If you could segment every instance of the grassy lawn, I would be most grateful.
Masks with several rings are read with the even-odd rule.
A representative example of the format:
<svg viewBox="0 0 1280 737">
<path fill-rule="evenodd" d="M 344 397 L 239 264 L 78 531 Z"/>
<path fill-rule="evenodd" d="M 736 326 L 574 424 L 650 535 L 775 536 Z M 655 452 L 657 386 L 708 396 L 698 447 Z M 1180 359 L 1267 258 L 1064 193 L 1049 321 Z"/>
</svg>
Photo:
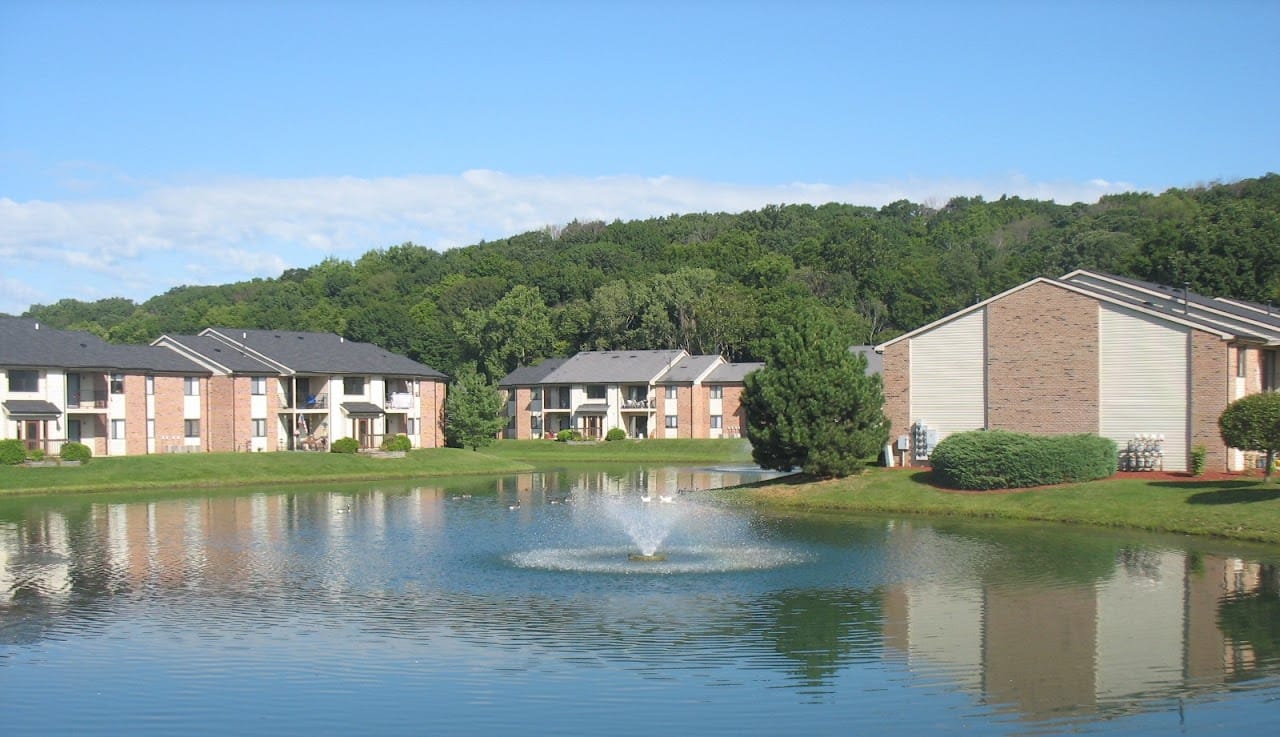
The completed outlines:
<svg viewBox="0 0 1280 737">
<path fill-rule="evenodd" d="M 744 439 L 648 439 L 573 443 L 565 443 L 546 440 L 503 440 L 481 451 L 498 457 L 521 461 L 541 466 L 597 462 L 616 463 L 620 462 L 700 464 L 715 463 L 747 463 L 751 461 L 749 443 Z"/>
<path fill-rule="evenodd" d="M 506 473 L 529 470 L 530 466 L 517 460 L 459 449 L 443 448 L 411 451 L 402 459 L 328 453 L 239 453 L 183 454 L 97 458 L 80 467 L 26 467 L 0 466 L 0 495 L 22 493 L 41 493 L 259 485 L 313 481 L 347 481 L 410 478 L 430 476 L 485 473 Z"/>
<path fill-rule="evenodd" d="M 1246 477 L 1224 480 L 1164 481 L 1129 477 L 1011 492 L 948 492 L 929 485 L 927 473 L 907 470 L 872 469 L 862 475 L 845 479 L 798 484 L 784 479 L 726 492 L 726 496 L 774 508 L 805 510 L 833 510 L 1051 521 L 1223 537 L 1280 544 L 1280 485 Z"/>
</svg>

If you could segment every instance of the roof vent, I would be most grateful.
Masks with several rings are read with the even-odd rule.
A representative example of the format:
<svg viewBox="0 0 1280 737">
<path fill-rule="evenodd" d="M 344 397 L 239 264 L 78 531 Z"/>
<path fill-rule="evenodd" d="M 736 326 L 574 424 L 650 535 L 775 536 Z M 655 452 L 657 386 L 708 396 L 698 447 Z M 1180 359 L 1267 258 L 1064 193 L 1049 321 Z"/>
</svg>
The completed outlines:
<svg viewBox="0 0 1280 737">
<path fill-rule="evenodd" d="M 35 330 L 39 330 L 40 329 L 40 325 L 37 321 L 35 324 L 34 322 L 34 328 Z"/>
</svg>

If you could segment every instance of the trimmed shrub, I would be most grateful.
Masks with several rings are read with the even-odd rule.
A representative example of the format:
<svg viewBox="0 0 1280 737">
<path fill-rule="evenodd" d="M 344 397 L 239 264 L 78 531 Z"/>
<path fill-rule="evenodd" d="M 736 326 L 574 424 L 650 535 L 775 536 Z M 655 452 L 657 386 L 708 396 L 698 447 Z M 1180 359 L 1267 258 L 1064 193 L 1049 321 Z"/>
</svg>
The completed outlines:
<svg viewBox="0 0 1280 737">
<path fill-rule="evenodd" d="M 359 450 L 359 442 L 353 438 L 347 437 L 343 437 L 334 441 L 331 446 L 331 453 L 356 454 Z"/>
<path fill-rule="evenodd" d="M 560 442 L 577 441 L 582 439 L 582 435 L 579 431 L 571 429 L 563 429 L 558 432 L 556 436 L 556 441 Z"/>
<path fill-rule="evenodd" d="M 59 454 L 61 459 L 65 461 L 78 461 L 82 463 L 87 463 L 92 456 L 92 451 L 88 446 L 82 443 L 71 441 L 63 444 Z"/>
<path fill-rule="evenodd" d="M 623 429 L 615 427 L 609 430 L 606 435 L 605 439 L 610 442 L 626 439 L 626 433 Z"/>
<path fill-rule="evenodd" d="M 1117 469 L 1118 451 L 1114 441 L 1089 434 L 1038 436 L 999 430 L 984 431 L 980 430 L 953 434 L 939 443 L 930 457 L 934 472 L 940 484 L 951 488 L 977 490 L 1016 488 L 1095 480 L 1111 476 Z"/>
<path fill-rule="evenodd" d="M 405 435 L 400 434 L 384 438 L 380 446 L 381 450 L 391 452 L 406 452 L 412 449 L 412 445 L 410 439 Z"/>
<path fill-rule="evenodd" d="M 1201 476 L 1205 472 L 1207 457 L 1207 448 L 1203 445 L 1195 445 L 1190 454 L 1191 469 L 1193 476 Z"/>
<path fill-rule="evenodd" d="M 40 448 L 34 448 L 27 451 L 26 455 L 28 460 L 38 462 L 44 460 L 45 456 L 45 451 Z"/>
<path fill-rule="evenodd" d="M 7 465 L 21 465 L 26 459 L 26 450 L 21 440 L 13 439 L 7 439 L 5 440 L 0 440 L 0 464 Z"/>
</svg>

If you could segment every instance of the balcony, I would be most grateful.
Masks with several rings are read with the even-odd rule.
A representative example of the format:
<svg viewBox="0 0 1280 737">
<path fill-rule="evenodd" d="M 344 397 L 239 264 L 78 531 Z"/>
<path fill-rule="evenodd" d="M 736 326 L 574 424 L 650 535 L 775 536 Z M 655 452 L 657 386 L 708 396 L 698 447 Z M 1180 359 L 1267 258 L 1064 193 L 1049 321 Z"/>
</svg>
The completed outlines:
<svg viewBox="0 0 1280 737">
<path fill-rule="evenodd" d="M 645 412 L 650 411 L 656 408 L 656 399 L 632 399 L 624 400 L 621 409 L 624 412 Z"/>
<path fill-rule="evenodd" d="M 407 393 L 391 393 L 385 399 L 385 409 L 390 410 L 406 411 L 412 408 L 413 402 L 412 395 Z"/>
<path fill-rule="evenodd" d="M 105 393 L 87 392 L 69 392 L 67 398 L 66 405 L 67 411 L 78 410 L 105 410 L 108 405 L 108 397 Z"/>
</svg>

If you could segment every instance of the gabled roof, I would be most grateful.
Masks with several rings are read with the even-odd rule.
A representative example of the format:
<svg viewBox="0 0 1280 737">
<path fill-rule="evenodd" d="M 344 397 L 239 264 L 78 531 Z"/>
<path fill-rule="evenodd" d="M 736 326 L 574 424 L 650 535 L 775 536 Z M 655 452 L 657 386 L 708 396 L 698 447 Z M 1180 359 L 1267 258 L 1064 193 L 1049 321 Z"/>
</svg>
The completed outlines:
<svg viewBox="0 0 1280 737">
<path fill-rule="evenodd" d="M 521 367 L 514 370 L 500 380 L 498 386 L 502 388 L 521 386 L 534 386 L 543 382 L 546 376 L 564 364 L 569 359 L 561 358 L 548 358 L 533 366 Z"/>
<path fill-rule="evenodd" d="M 591 351 L 581 352 L 568 359 L 559 367 L 546 376 L 541 383 L 548 384 L 608 384 L 653 382 L 675 363 L 689 354 L 682 350 L 634 350 L 630 351 Z"/>
<path fill-rule="evenodd" d="M 108 343 L 88 332 L 52 329 L 34 320 L 22 318 L 0 318 L 0 366 L 34 368 L 90 369 L 108 371 L 195 374 L 209 374 L 208 369 L 168 349 L 153 346 L 116 344 Z"/>
<path fill-rule="evenodd" d="M 690 384 L 700 381 L 719 364 L 724 363 L 724 359 L 718 355 L 699 355 L 695 356 L 687 355 L 664 373 L 655 383 L 660 384 Z"/>
<path fill-rule="evenodd" d="M 755 362 L 744 362 L 742 363 L 725 363 L 718 366 L 705 378 L 704 383 L 725 384 L 742 383 L 747 375 L 764 367 L 765 363 Z"/>
<path fill-rule="evenodd" d="M 168 347 L 220 373 L 244 375 L 279 375 L 282 371 L 282 367 L 270 364 L 247 352 L 208 335 L 180 335 L 174 336 L 164 335 L 151 344 Z"/>
<path fill-rule="evenodd" d="M 337 334 L 283 331 L 210 328 L 201 332 L 200 336 L 211 337 L 266 362 L 278 364 L 286 369 L 285 373 L 333 375 L 383 375 L 427 378 L 443 380 L 447 378 L 444 374 L 430 367 L 371 344 L 346 340 Z"/>
<path fill-rule="evenodd" d="M 1113 305 L 1125 307 L 1159 320 L 1216 334 L 1222 339 L 1267 344 L 1280 344 L 1280 323 L 1274 330 L 1262 325 L 1234 320 L 1196 306 L 1218 302 L 1190 292 L 1184 301 L 1181 291 L 1166 287 L 1078 269 L 1060 279 L 1040 277 L 1024 283 L 876 346 L 874 351 L 881 353 L 890 345 L 908 339 L 978 310 L 995 301 L 1036 284 L 1047 284 L 1093 298 Z"/>
</svg>

